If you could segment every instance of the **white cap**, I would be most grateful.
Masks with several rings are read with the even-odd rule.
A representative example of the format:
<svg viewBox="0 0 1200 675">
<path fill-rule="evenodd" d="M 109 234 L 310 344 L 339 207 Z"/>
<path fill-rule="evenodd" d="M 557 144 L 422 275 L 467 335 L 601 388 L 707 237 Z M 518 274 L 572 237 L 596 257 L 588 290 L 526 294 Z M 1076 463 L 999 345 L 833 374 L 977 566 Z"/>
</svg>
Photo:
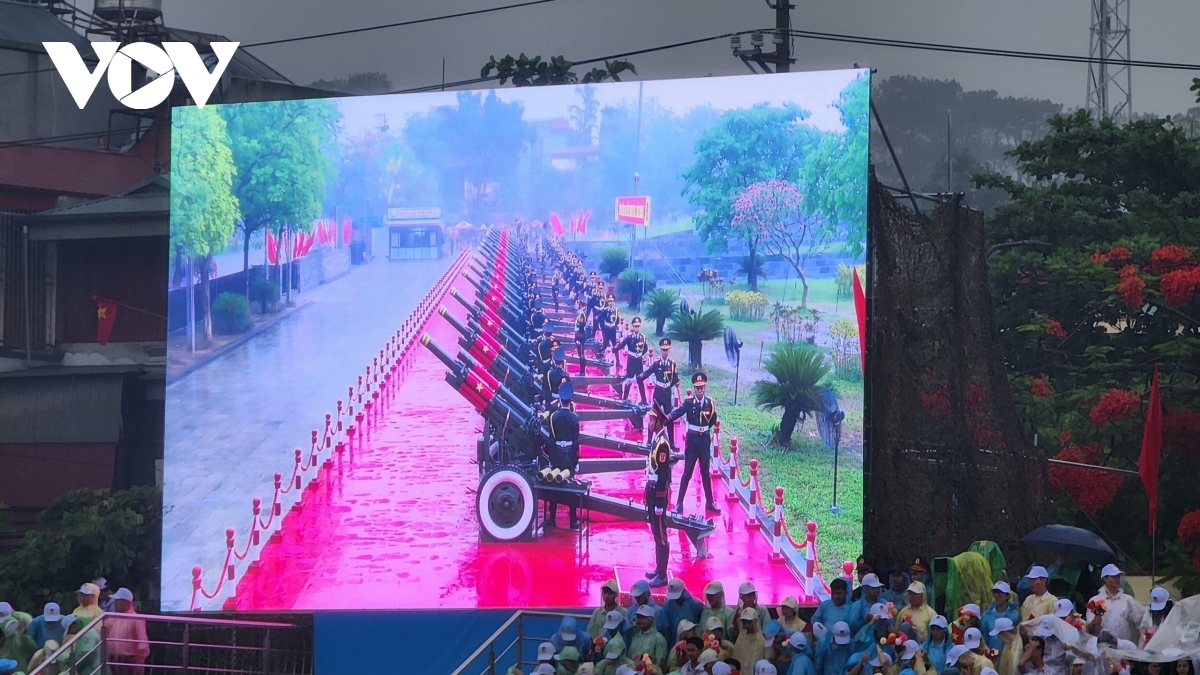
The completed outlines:
<svg viewBox="0 0 1200 675">
<path fill-rule="evenodd" d="M 716 616 L 709 616 L 704 627 L 705 632 L 718 629 L 724 629 L 724 625 L 721 619 Z"/>
<path fill-rule="evenodd" d="M 613 579 L 609 579 L 602 584 L 601 588 L 602 590 L 606 589 L 616 594 L 620 595 L 620 589 L 617 580 Z"/>
<path fill-rule="evenodd" d="M 113 594 L 112 599 L 115 600 L 123 600 L 131 602 L 133 601 L 133 597 L 132 593 L 129 589 L 125 588 L 120 588 Z"/>
<path fill-rule="evenodd" d="M 730 665 L 722 661 L 718 661 L 713 664 L 711 671 L 712 675 L 731 675 L 732 669 Z"/>
<path fill-rule="evenodd" d="M 815 640 L 821 640 L 828 633 L 828 629 L 820 622 L 812 622 L 812 632 Z"/>
<path fill-rule="evenodd" d="M 835 643 L 841 645 L 849 644 L 850 640 L 850 630 L 849 626 L 846 622 L 840 621 L 833 624 L 833 635 Z"/>
<path fill-rule="evenodd" d="M 623 623 L 623 615 L 618 611 L 614 610 L 607 613 L 604 625 L 604 629 L 609 630 L 617 628 Z"/>
<path fill-rule="evenodd" d="M 948 621 L 944 616 L 940 615 L 935 615 L 930 621 L 929 626 L 936 626 L 941 628 L 945 630 L 948 628 Z"/>
<path fill-rule="evenodd" d="M 609 647 L 609 651 L 606 651 L 605 656 L 606 659 L 615 659 L 620 658 L 621 654 L 620 650 L 616 651 L 610 651 L 615 647 L 620 646 L 620 643 L 618 643 Z"/>
<path fill-rule="evenodd" d="M 13 609 L 10 603 L 6 602 L 0 601 L 0 617 L 5 617 L 9 616 L 13 613 Z"/>
<path fill-rule="evenodd" d="M 1006 594 L 1011 594 L 1011 588 L 1009 584 L 1005 581 L 997 581 L 994 585 L 992 590 Z"/>
<path fill-rule="evenodd" d="M 998 673 L 995 669 L 986 667 L 981 670 L 980 675 L 998 675 Z"/>
<path fill-rule="evenodd" d="M 541 663 L 532 673 L 532 675 L 556 675 L 556 671 L 554 666 L 548 663 Z"/>
<path fill-rule="evenodd" d="M 708 648 L 702 651 L 697 660 L 698 665 L 704 665 L 717 662 L 719 654 L 710 648 Z"/>
<path fill-rule="evenodd" d="M 61 621 L 64 630 L 68 629 L 76 620 L 76 616 L 73 614 L 67 614 L 62 616 Z"/>
<path fill-rule="evenodd" d="M 808 640 L 802 631 L 794 631 L 787 641 L 789 645 L 797 649 L 804 649 L 808 647 Z"/>
<path fill-rule="evenodd" d="M 1059 618 L 1067 618 L 1074 610 L 1074 605 L 1069 599 L 1058 599 L 1054 606 L 1054 615 Z"/>
<path fill-rule="evenodd" d="M 964 614 L 968 614 L 977 617 L 981 617 L 981 611 L 979 605 L 972 603 L 968 603 L 961 608 L 960 612 Z"/>
<path fill-rule="evenodd" d="M 553 644 L 549 642 L 544 642 L 539 644 L 537 651 L 537 661 L 548 661 L 552 660 L 556 652 L 556 650 Z"/>
<path fill-rule="evenodd" d="M 956 645 L 947 653 L 945 665 L 948 666 L 955 666 L 962 657 L 970 651 L 965 645 Z"/>
<path fill-rule="evenodd" d="M 1040 618 L 1040 622 L 1033 634 L 1036 637 L 1049 637 L 1055 635 L 1054 626 L 1055 617 L 1045 615 Z"/>
<path fill-rule="evenodd" d="M 771 662 L 765 659 L 761 659 L 754 665 L 754 669 L 753 671 L 754 675 L 777 675 L 777 669 Z"/>
<path fill-rule="evenodd" d="M 668 585 L 667 598 L 673 600 L 681 598 L 685 589 L 684 582 L 678 578 L 672 578 Z"/>
<path fill-rule="evenodd" d="M 1153 611 L 1159 611 L 1165 608 L 1166 603 L 1170 600 L 1170 596 L 1166 589 L 1159 587 L 1154 587 L 1150 593 L 1150 609 Z"/>
<path fill-rule="evenodd" d="M 739 620 L 746 621 L 748 620 L 753 621 L 759 618 L 758 612 L 753 608 L 746 608 L 742 610 L 739 616 Z"/>
<path fill-rule="evenodd" d="M 681 632 L 691 630 L 697 627 L 695 623 L 687 619 L 682 619 L 677 626 L 677 632 Z"/>
<path fill-rule="evenodd" d="M 78 593 L 84 595 L 99 595 L 101 589 L 96 585 L 92 583 L 84 583 L 77 592 Z"/>
<path fill-rule="evenodd" d="M 868 573 L 863 578 L 861 582 L 861 586 L 865 587 L 880 588 L 884 588 L 885 586 L 879 579 L 875 573 Z"/>
<path fill-rule="evenodd" d="M 1025 576 L 1029 579 L 1036 579 L 1040 578 L 1044 579 L 1048 579 L 1049 575 L 1046 569 L 1039 565 L 1033 565 Z"/>
<path fill-rule="evenodd" d="M 917 652 L 920 648 L 920 644 L 913 640 L 908 640 L 903 643 L 904 650 L 900 658 L 903 662 L 914 658 Z"/>
<path fill-rule="evenodd" d="M 995 622 L 993 628 L 988 634 L 996 638 L 1000 633 L 1013 630 L 1014 626 L 1012 620 L 1006 617 L 998 617 Z"/>
<path fill-rule="evenodd" d="M 881 619 L 890 619 L 888 607 L 885 603 L 876 603 L 870 607 L 870 614 Z"/>
<path fill-rule="evenodd" d="M 616 675 L 636 675 L 636 671 L 631 667 L 627 665 L 620 665 L 616 671 Z M 606 655 L 607 658 L 618 658 L 615 656 L 610 656 Z"/>
<path fill-rule="evenodd" d="M 714 580 L 709 582 L 706 586 L 704 591 L 705 595 L 709 595 L 724 594 L 724 589 L 723 584 L 719 581 Z"/>
<path fill-rule="evenodd" d="M 1104 566 L 1101 572 L 1101 577 L 1117 576 L 1121 576 L 1123 573 L 1116 565 L 1111 563 Z"/>
<path fill-rule="evenodd" d="M 881 654 L 877 652 L 872 652 L 873 655 L 868 659 L 868 664 L 874 667 L 881 667 L 892 662 L 887 653 Z"/>
<path fill-rule="evenodd" d="M 969 649 L 973 650 L 979 648 L 981 640 L 981 633 L 978 628 L 972 627 L 966 630 L 963 636 L 963 645 Z"/>
<path fill-rule="evenodd" d="M 907 588 L 907 593 L 921 594 L 926 594 L 926 587 L 922 582 L 918 581 L 913 581 Z"/>
<path fill-rule="evenodd" d="M 655 609 L 648 605 L 641 605 L 634 614 L 637 616 L 652 618 L 656 617 L 655 616 Z"/>
<path fill-rule="evenodd" d="M 107 587 L 107 580 L 103 577 L 99 577 L 94 579 L 92 583 L 96 585 L 100 590 L 105 590 Z"/>
<path fill-rule="evenodd" d="M 739 587 L 739 595 L 745 595 L 757 593 L 755 587 L 752 583 L 748 582 L 743 582 Z"/>
<path fill-rule="evenodd" d="M 56 603 L 51 602 L 44 605 L 43 615 L 47 620 L 54 621 L 61 619 L 61 607 Z"/>
</svg>

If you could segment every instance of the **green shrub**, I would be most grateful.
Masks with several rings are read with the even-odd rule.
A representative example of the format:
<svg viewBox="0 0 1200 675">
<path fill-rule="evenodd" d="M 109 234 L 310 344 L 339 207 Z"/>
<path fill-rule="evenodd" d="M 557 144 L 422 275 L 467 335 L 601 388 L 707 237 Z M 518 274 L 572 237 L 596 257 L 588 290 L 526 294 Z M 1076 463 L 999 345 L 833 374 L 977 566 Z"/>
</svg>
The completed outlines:
<svg viewBox="0 0 1200 675">
<path fill-rule="evenodd" d="M 607 246 L 601 252 L 601 259 L 599 265 L 599 272 L 603 274 L 607 274 L 611 277 L 615 277 L 629 267 L 629 249 L 619 246 Z"/>
<path fill-rule="evenodd" d="M 212 310 L 213 327 L 216 333 L 227 335 L 237 335 L 250 330 L 253 326 L 250 315 L 249 301 L 240 293 L 221 293 L 213 303 Z"/>
<path fill-rule="evenodd" d="M 628 294 L 630 297 L 629 308 L 636 308 L 640 306 L 642 299 L 641 295 L 643 291 L 648 292 L 654 288 L 655 277 L 651 271 L 638 269 L 625 269 L 618 275 L 617 294 Z M 644 280 L 644 286 L 638 282 Z"/>
<path fill-rule="evenodd" d="M 853 293 L 853 271 L 855 268 L 839 262 L 836 273 L 836 293 L 838 298 L 851 298 Z M 865 266 L 858 266 L 860 281 L 865 282 Z"/>
<path fill-rule="evenodd" d="M 250 294 L 251 301 L 260 303 L 262 313 L 273 313 L 278 311 L 278 307 L 281 297 L 281 289 L 279 284 L 265 277 L 255 277 L 251 283 Z"/>
<path fill-rule="evenodd" d="M 725 296 L 725 303 L 730 308 L 730 319 L 744 321 L 757 321 L 763 319 L 770 304 L 769 299 L 763 293 L 754 291 L 728 291 Z"/>
<path fill-rule="evenodd" d="M 848 319 L 839 317 L 830 325 L 829 334 L 832 344 L 832 356 L 834 371 L 839 378 L 849 381 L 857 381 L 862 378 L 861 367 L 861 358 L 859 352 L 859 335 L 857 325 Z"/>
</svg>

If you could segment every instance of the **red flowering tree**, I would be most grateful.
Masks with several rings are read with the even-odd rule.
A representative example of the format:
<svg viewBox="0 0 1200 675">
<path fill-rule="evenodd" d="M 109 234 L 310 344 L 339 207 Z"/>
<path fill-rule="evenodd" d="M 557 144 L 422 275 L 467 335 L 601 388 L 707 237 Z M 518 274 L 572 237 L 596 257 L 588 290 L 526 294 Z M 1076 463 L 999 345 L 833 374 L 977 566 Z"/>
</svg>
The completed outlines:
<svg viewBox="0 0 1200 675">
<path fill-rule="evenodd" d="M 1019 176 L 992 174 L 976 177 L 977 186 L 1007 191 L 1010 201 L 997 207 L 988 225 L 991 291 L 1013 393 L 1030 437 L 1063 460 L 1137 470 L 1150 373 L 1158 365 L 1164 409 L 1164 452 L 1160 469 L 1159 540 L 1172 536 L 1184 513 L 1200 508 L 1200 493 L 1191 485 L 1200 463 L 1200 209 L 1195 201 L 1200 180 L 1200 139 L 1191 138 L 1167 119 L 1147 119 L 1123 125 L 1093 121 L 1083 113 L 1050 118 L 1048 136 L 1021 144 L 1010 154 L 1018 163 Z M 1140 481 L 1096 470 L 1055 467 L 1049 473 L 1059 493 L 1054 514 L 1063 522 L 1089 526 L 1085 513 L 1096 516 L 1118 545 L 1149 570 L 1151 541 L 1146 531 L 1147 499 Z M 1180 563 L 1190 570 L 1193 548 L 1181 543 Z"/>
</svg>

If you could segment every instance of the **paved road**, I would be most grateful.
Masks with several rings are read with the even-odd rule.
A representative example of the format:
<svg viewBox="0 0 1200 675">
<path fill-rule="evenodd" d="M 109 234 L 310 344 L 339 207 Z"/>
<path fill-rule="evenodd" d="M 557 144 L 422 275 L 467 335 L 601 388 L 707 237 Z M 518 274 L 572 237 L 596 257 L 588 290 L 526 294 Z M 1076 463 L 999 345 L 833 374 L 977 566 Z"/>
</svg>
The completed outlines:
<svg viewBox="0 0 1200 675">
<path fill-rule="evenodd" d="M 311 430 L 324 424 L 324 415 L 335 411 L 336 402 L 382 347 L 452 260 L 392 262 L 381 260 L 352 270 L 349 276 L 299 295 L 297 299 L 312 304 L 214 361 L 168 384 L 165 429 L 163 560 L 163 610 L 187 610 L 192 566 L 202 565 L 209 590 L 215 582 L 225 550 L 225 529 L 235 527 L 240 548 L 249 531 L 251 499 L 257 496 L 269 503 L 274 472 L 290 474 L 294 448 L 308 449 Z"/>
</svg>

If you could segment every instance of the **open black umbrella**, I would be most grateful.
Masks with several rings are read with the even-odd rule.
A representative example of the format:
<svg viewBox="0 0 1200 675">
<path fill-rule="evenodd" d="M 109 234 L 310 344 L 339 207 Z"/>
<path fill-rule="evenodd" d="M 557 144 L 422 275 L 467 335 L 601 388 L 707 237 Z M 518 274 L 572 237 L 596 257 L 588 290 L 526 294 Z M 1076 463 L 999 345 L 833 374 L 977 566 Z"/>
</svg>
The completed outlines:
<svg viewBox="0 0 1200 675">
<path fill-rule="evenodd" d="M 1038 528 L 1023 537 L 1021 542 L 1036 550 L 1056 555 L 1062 551 L 1069 560 L 1082 560 L 1097 566 L 1116 561 L 1116 556 L 1111 547 L 1101 538 L 1093 532 L 1076 527 L 1058 524 L 1053 524 Z"/>
</svg>

